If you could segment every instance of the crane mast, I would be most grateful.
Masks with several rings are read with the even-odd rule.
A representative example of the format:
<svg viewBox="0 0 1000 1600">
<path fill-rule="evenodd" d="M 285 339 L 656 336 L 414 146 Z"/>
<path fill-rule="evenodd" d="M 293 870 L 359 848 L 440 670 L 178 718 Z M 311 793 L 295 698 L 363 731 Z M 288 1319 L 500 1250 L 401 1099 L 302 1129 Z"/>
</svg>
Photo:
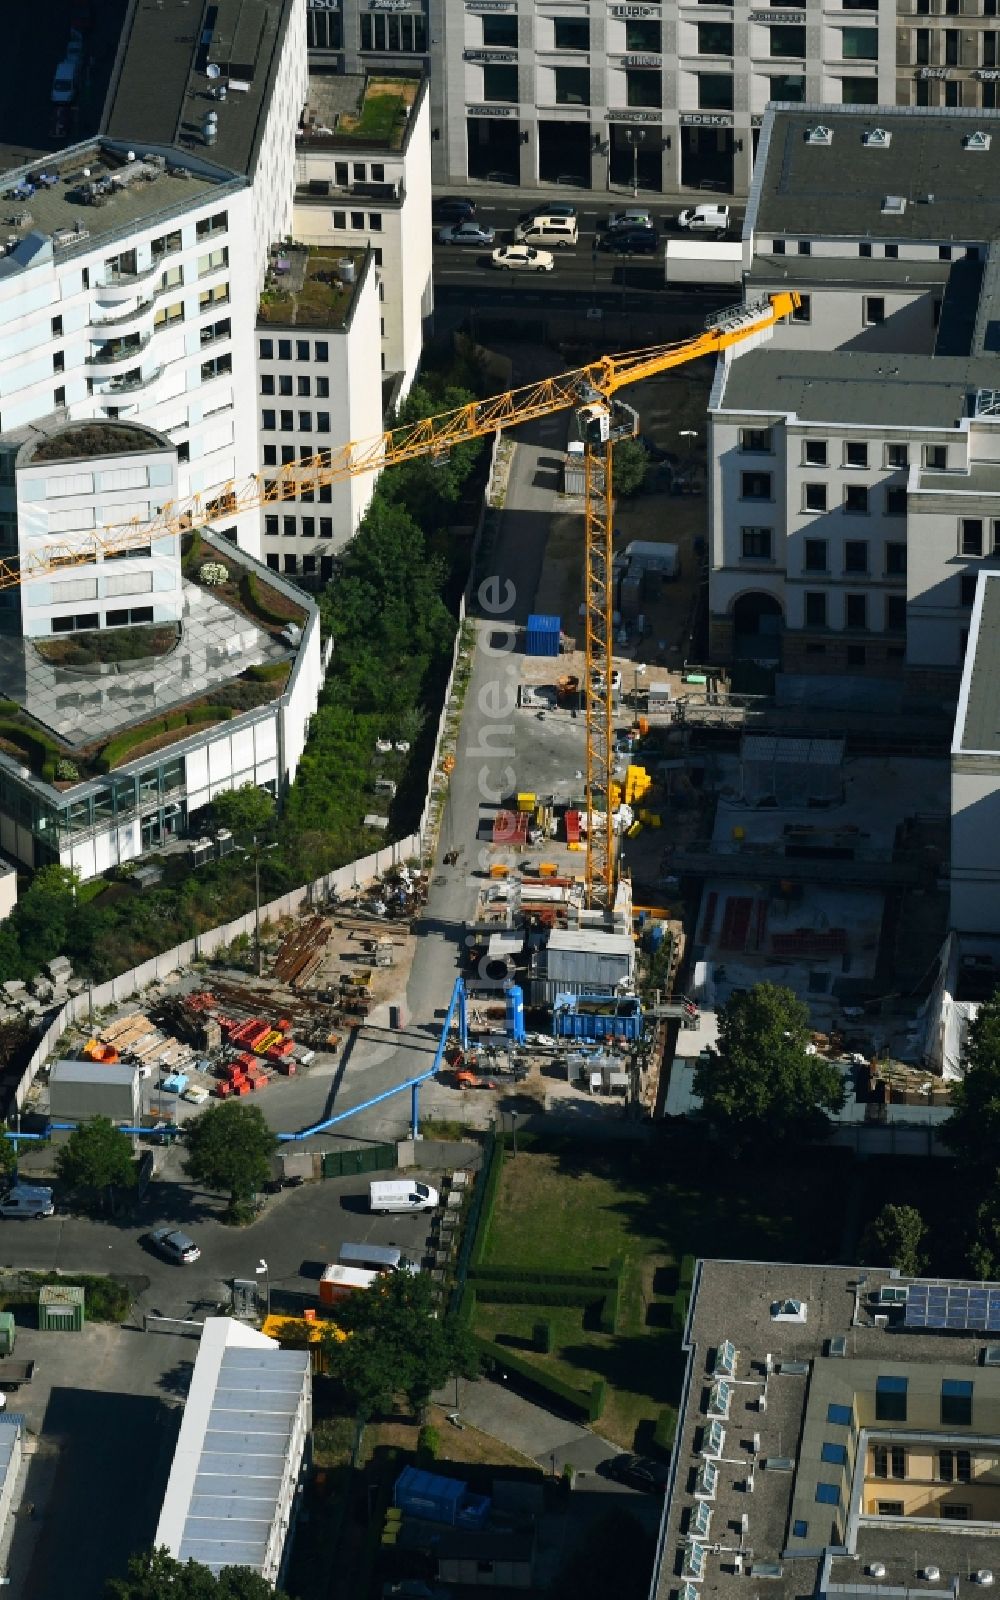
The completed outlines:
<svg viewBox="0 0 1000 1600">
<path fill-rule="evenodd" d="M 209 500 L 197 495 L 164 505 L 153 519 L 109 526 L 81 535 L 51 539 L 27 558 L 0 559 L 0 593 L 63 568 L 94 564 L 98 559 L 169 537 L 176 538 L 195 527 L 290 498 L 363 473 L 386 470 L 408 460 L 445 458 L 452 447 L 570 408 L 579 413 L 585 444 L 585 545 L 584 556 L 587 857 L 585 870 L 588 904 L 611 908 L 618 873 L 611 801 L 613 773 L 613 449 L 616 438 L 634 435 L 638 420 L 629 407 L 615 407 L 613 397 L 623 388 L 699 358 L 716 355 L 733 346 L 762 341 L 799 306 L 799 295 L 785 290 L 711 318 L 703 333 L 678 342 L 600 358 L 575 370 L 386 431 L 375 438 L 320 452 L 309 461 L 290 463 L 274 474 L 225 483 Z M 615 421 L 626 413 L 632 422 Z"/>
</svg>

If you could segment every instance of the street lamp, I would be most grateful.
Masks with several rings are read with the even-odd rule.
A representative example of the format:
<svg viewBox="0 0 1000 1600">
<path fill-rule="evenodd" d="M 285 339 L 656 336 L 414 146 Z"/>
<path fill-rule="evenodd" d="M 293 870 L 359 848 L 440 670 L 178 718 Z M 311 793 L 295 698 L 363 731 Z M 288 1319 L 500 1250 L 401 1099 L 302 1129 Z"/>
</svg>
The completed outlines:
<svg viewBox="0 0 1000 1600">
<path fill-rule="evenodd" d="M 265 1301 L 266 1309 L 265 1313 L 266 1317 L 270 1317 L 270 1284 L 268 1263 L 261 1257 L 255 1269 L 255 1275 L 259 1277 L 263 1275 L 265 1282 Z"/>
<path fill-rule="evenodd" d="M 678 436 L 687 441 L 686 469 L 686 476 L 689 486 L 689 492 L 692 492 L 690 488 L 692 463 L 694 443 L 698 436 L 697 430 L 691 429 L 681 429 Z"/>
<path fill-rule="evenodd" d="M 262 851 L 277 848 L 277 841 L 263 846 L 259 843 L 258 835 L 254 833 L 252 837 L 252 844 L 255 872 L 255 943 L 257 976 L 262 978 L 263 974 L 260 915 L 261 906 L 260 897 L 260 858 Z"/>
<path fill-rule="evenodd" d="M 633 198 L 637 198 L 638 192 L 638 158 L 639 148 L 645 137 L 645 130 L 630 127 L 626 132 L 626 138 L 633 150 Z"/>
</svg>

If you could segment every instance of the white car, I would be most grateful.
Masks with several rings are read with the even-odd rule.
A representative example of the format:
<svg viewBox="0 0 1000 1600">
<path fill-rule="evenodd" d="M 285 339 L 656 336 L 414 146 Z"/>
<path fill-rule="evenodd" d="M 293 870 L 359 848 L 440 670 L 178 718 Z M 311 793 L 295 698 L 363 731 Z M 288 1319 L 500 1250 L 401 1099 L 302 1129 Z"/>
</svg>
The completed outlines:
<svg viewBox="0 0 1000 1600">
<path fill-rule="evenodd" d="M 694 231 L 721 234 L 728 231 L 730 220 L 730 207 L 723 205 L 705 204 L 686 209 L 678 214 L 677 223 L 680 228 Z"/>
<path fill-rule="evenodd" d="M 527 245 L 514 244 L 502 246 L 492 252 L 492 264 L 495 268 L 511 271 L 549 272 L 554 268 L 554 256 L 550 253 Z"/>
</svg>

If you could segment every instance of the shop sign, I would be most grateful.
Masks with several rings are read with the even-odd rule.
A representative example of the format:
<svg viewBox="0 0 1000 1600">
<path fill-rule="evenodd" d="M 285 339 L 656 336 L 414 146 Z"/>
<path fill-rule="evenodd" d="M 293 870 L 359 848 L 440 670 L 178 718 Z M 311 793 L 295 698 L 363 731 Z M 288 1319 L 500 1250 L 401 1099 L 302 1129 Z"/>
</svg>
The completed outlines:
<svg viewBox="0 0 1000 1600">
<path fill-rule="evenodd" d="M 917 79 L 930 80 L 942 80 L 950 78 L 951 74 L 951 68 L 928 67 L 924 67 L 919 69 L 916 75 Z"/>
<path fill-rule="evenodd" d="M 806 12 L 802 10 L 792 10 L 776 11 L 751 11 L 750 18 L 751 22 L 770 24 L 803 24 L 806 20 Z"/>
<path fill-rule="evenodd" d="M 466 11 L 479 13 L 490 12 L 510 13 L 516 10 L 516 0 L 466 0 Z"/>
<path fill-rule="evenodd" d="M 647 5 L 637 4 L 612 4 L 609 8 L 610 16 L 628 19 L 656 17 L 660 15 L 659 8 Z"/>
<path fill-rule="evenodd" d="M 340 0 L 307 0 L 307 10 L 315 12 L 332 12 L 339 11 L 340 7 Z"/>
<path fill-rule="evenodd" d="M 517 63 L 517 52 L 494 50 L 467 49 L 462 53 L 465 60 L 472 63 L 494 64 Z"/>
<path fill-rule="evenodd" d="M 733 115 L 720 113 L 696 112 L 694 113 L 681 113 L 679 117 L 680 126 L 697 127 L 730 128 L 734 125 Z"/>
<path fill-rule="evenodd" d="M 623 123 L 662 123 L 662 114 L 654 111 L 607 111 L 606 120 L 610 122 Z"/>
<path fill-rule="evenodd" d="M 988 82 L 1000 81 L 1000 70 L 996 69 L 977 69 L 971 73 L 972 77 L 981 81 Z"/>
<path fill-rule="evenodd" d="M 627 55 L 621 58 L 622 65 L 629 68 L 659 68 L 661 64 L 661 57 L 654 55 Z"/>
<path fill-rule="evenodd" d="M 518 116 L 518 108 L 513 106 L 485 105 L 471 105 L 466 108 L 467 116 L 484 117 L 513 118 Z"/>
</svg>

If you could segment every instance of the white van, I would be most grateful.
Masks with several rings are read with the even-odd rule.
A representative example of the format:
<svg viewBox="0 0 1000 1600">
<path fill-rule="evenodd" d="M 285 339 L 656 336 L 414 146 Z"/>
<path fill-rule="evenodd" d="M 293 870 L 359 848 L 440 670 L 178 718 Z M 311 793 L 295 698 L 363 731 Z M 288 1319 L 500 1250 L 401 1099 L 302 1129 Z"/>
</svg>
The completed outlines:
<svg viewBox="0 0 1000 1600">
<path fill-rule="evenodd" d="M 51 1217 L 55 1210 L 52 1191 L 49 1187 L 19 1185 L 14 1185 L 0 1201 L 0 1217 L 29 1219 Z"/>
<path fill-rule="evenodd" d="M 551 250 L 577 246 L 579 237 L 578 224 L 575 217 L 539 215 L 514 228 L 514 242 Z"/>
<path fill-rule="evenodd" d="M 439 1193 L 430 1186 L 414 1180 L 395 1180 L 391 1181 L 374 1182 L 370 1183 L 370 1208 L 372 1212 L 399 1213 L 434 1209 L 439 1203 Z"/>
<path fill-rule="evenodd" d="M 345 1243 L 340 1246 L 339 1261 L 346 1266 L 366 1268 L 375 1272 L 390 1271 L 405 1271 L 413 1275 L 419 1275 L 420 1269 L 419 1265 L 404 1255 L 402 1250 L 396 1246 L 382 1246 L 369 1242 L 364 1243 Z"/>
</svg>

